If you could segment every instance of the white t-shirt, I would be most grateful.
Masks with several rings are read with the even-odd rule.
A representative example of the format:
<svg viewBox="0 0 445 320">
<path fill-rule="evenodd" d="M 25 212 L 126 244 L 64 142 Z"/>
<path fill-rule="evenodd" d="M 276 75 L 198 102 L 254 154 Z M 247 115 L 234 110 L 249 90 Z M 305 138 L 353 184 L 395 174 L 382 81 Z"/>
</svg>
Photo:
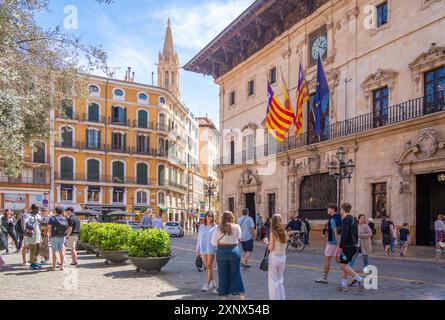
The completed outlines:
<svg viewBox="0 0 445 320">
<path fill-rule="evenodd" d="M 213 233 L 211 240 L 212 245 L 216 247 L 218 246 L 218 243 L 225 244 L 233 245 L 237 245 L 239 241 L 241 238 L 241 229 L 239 225 L 235 224 L 231 224 L 232 235 L 224 235 L 221 231 L 220 227 L 217 227 L 215 231 Z"/>
<path fill-rule="evenodd" d="M 158 218 L 154 220 L 153 223 L 154 228 L 163 229 L 163 224 L 162 219 Z"/>
</svg>

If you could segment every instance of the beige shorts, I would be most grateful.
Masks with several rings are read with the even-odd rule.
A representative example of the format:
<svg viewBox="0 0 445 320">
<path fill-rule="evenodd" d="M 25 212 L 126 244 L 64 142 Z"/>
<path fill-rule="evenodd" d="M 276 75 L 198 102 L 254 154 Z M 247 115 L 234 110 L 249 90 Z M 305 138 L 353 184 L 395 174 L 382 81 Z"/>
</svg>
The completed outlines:
<svg viewBox="0 0 445 320">
<path fill-rule="evenodd" d="M 76 248 L 78 241 L 78 235 L 71 235 L 73 236 L 69 236 L 66 242 L 66 247 L 71 250 Z"/>
<path fill-rule="evenodd" d="M 29 238 L 28 236 L 24 236 L 23 239 L 23 246 L 28 247 L 29 247 Z"/>
</svg>

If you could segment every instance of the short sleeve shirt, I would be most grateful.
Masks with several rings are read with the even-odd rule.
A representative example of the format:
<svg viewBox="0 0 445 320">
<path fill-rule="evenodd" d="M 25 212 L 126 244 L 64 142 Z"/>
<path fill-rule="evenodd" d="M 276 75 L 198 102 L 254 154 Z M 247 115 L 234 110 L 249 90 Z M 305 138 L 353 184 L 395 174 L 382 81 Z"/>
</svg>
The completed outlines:
<svg viewBox="0 0 445 320">
<path fill-rule="evenodd" d="M 400 240 L 403 241 L 408 241 L 409 230 L 405 228 L 401 228 L 403 229 L 400 229 Z"/>
<path fill-rule="evenodd" d="M 335 236 L 334 231 L 335 230 L 337 229 L 337 225 L 336 224 L 335 219 L 331 219 L 330 221 L 332 233 L 333 233 L 332 241 L 328 241 L 329 244 L 333 245 L 337 245 L 337 241 Z"/>
<path fill-rule="evenodd" d="M 72 216 L 68 218 L 68 224 L 71 228 L 72 226 L 72 234 L 75 235 L 79 235 L 80 233 L 80 221 L 78 217 L 74 215 L 72 215 Z"/>
<path fill-rule="evenodd" d="M 253 234 L 252 236 L 251 229 L 256 227 L 255 226 L 253 219 L 249 216 L 243 216 L 239 218 L 237 222 L 240 226 L 241 228 L 241 241 L 247 241 L 252 240 Z"/>
</svg>

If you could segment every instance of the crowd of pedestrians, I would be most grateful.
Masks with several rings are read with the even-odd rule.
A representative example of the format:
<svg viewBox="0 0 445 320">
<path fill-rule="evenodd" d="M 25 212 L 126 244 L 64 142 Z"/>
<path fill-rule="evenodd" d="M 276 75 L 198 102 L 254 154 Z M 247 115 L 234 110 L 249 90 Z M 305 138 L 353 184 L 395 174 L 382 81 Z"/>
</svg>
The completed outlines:
<svg viewBox="0 0 445 320">
<path fill-rule="evenodd" d="M 21 252 L 23 266 L 28 266 L 34 270 L 40 269 L 52 259 L 52 271 L 56 271 L 58 265 L 60 270 L 64 270 L 65 260 L 65 248 L 69 248 L 71 255 L 71 266 L 77 266 L 77 255 L 76 248 L 80 231 L 80 220 L 74 214 L 74 208 L 69 208 L 65 209 L 61 207 L 56 207 L 53 214 L 47 208 L 42 209 L 34 203 L 29 211 L 23 209 L 15 218 L 10 210 L 6 210 L 1 217 L 0 241 L 8 255 L 9 251 L 9 243 L 8 236 L 12 239 L 16 249 L 16 253 Z M 0 266 L 6 265 L 4 259 L 0 257 Z"/>
</svg>

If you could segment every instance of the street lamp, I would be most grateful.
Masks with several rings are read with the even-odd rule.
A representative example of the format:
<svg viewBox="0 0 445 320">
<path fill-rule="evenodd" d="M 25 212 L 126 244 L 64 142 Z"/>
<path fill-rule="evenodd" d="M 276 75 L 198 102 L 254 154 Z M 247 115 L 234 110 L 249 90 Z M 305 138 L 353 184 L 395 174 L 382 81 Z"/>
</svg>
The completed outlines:
<svg viewBox="0 0 445 320">
<path fill-rule="evenodd" d="M 211 211 L 211 198 L 214 194 L 214 190 L 216 189 L 215 183 L 214 185 L 212 177 L 209 176 L 207 179 L 207 183 L 204 187 L 205 192 L 208 198 L 208 203 L 209 211 Z"/>
<path fill-rule="evenodd" d="M 344 179 L 348 179 L 349 184 L 356 165 L 351 158 L 347 163 L 345 159 L 346 153 L 345 147 L 340 147 L 336 153 L 336 157 L 337 161 L 331 161 L 328 166 L 329 175 L 335 177 L 337 184 L 337 203 L 339 210 L 341 203 L 341 197 L 342 183 Z"/>
</svg>

